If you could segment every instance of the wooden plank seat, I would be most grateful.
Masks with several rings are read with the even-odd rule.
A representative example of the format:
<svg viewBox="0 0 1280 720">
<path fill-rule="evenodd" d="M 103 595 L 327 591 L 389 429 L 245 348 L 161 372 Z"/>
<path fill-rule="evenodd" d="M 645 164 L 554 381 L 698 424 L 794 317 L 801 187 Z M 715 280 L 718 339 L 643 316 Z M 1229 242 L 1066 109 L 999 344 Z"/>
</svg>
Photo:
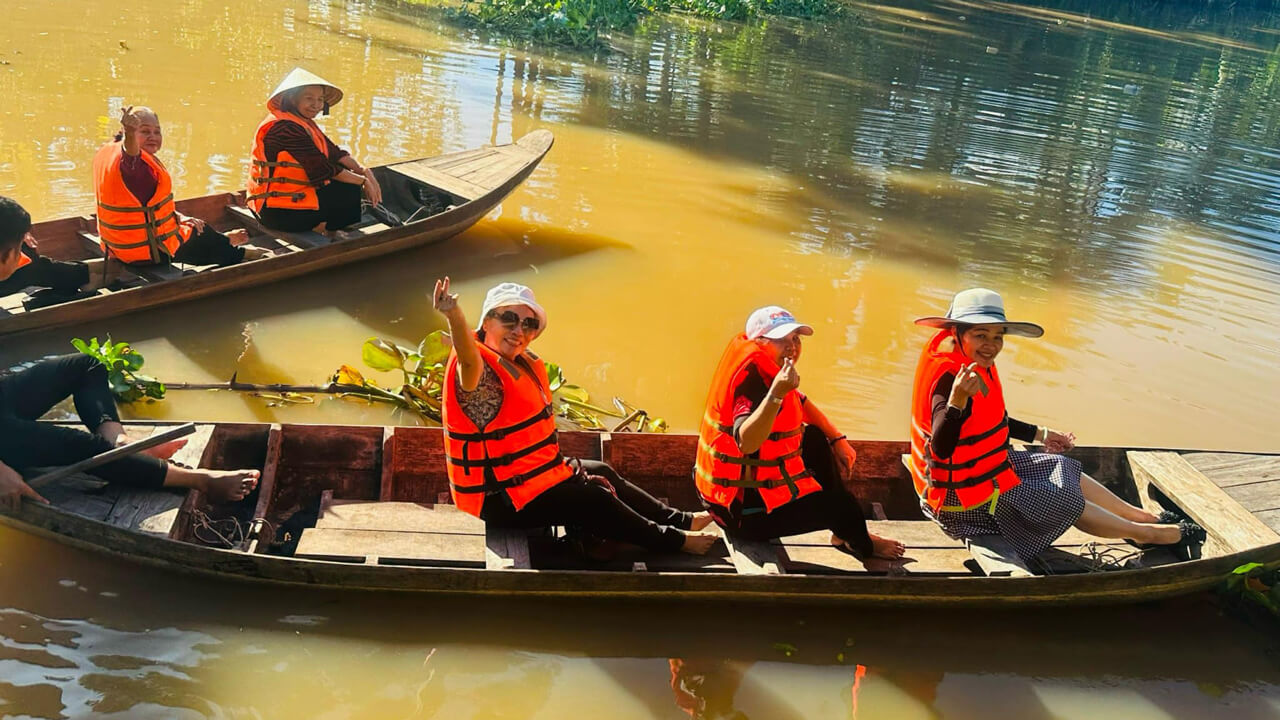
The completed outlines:
<svg viewBox="0 0 1280 720">
<path fill-rule="evenodd" d="M 1126 456 L 1144 506 L 1153 511 L 1164 508 L 1166 499 L 1204 528 L 1208 536 L 1204 550 L 1210 555 L 1224 555 L 1280 543 L 1280 535 L 1177 453 L 1164 451 L 1127 451 Z"/>
<path fill-rule="evenodd" d="M 182 278 L 185 274 L 183 268 L 174 263 L 138 264 L 131 264 L 121 263 L 113 258 L 107 258 L 102 267 L 103 276 L 108 272 L 108 267 L 112 264 L 120 265 L 127 271 L 152 283 L 169 281 Z M 101 252 L 98 236 L 83 230 L 79 234 L 86 248 L 95 247 L 99 249 L 99 256 Z"/>
<path fill-rule="evenodd" d="M 264 227 L 259 219 L 250 209 L 236 205 L 231 204 L 226 207 L 232 218 L 251 233 L 262 234 L 278 238 L 299 249 L 309 249 L 330 244 L 330 239 L 323 234 L 311 231 L 307 231 L 298 233 L 273 230 Z"/>
</svg>

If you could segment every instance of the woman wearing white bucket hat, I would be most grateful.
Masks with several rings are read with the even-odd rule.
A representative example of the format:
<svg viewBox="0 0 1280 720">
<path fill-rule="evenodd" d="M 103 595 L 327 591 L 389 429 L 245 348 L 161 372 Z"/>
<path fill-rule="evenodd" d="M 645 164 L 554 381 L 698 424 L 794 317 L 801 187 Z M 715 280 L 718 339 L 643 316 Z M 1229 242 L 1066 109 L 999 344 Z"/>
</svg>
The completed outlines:
<svg viewBox="0 0 1280 720">
<path fill-rule="evenodd" d="M 1000 294 L 981 287 L 958 292 L 946 315 L 918 318 L 915 324 L 939 329 L 923 350 L 916 371 L 912 404 L 912 475 L 924 512 L 938 522 L 949 535 L 960 538 L 999 534 L 1010 540 L 1024 560 L 1032 560 L 1072 526 L 1103 538 L 1122 538 L 1139 545 L 1170 545 L 1185 558 L 1205 536 L 1204 529 L 1168 511 L 1157 516 L 1124 501 L 1081 471 L 1080 462 L 1059 454 L 1074 448 L 1074 435 L 1018 421 L 1006 412 L 1003 387 L 994 364 L 1007 334 L 1039 338 L 1045 331 L 1034 323 L 1008 321 Z M 1009 439 L 1043 443 L 1045 452 L 1020 451 L 1009 448 Z"/>
<path fill-rule="evenodd" d="M 442 402 L 446 462 L 452 495 L 458 508 L 500 527 L 537 527 L 563 525 L 581 527 L 599 537 L 631 543 L 654 551 L 705 554 L 718 536 L 702 530 L 712 521 L 707 513 L 689 513 L 669 507 L 621 477 L 605 462 L 566 459 L 560 452 L 545 363 L 526 349 L 547 327 L 547 316 L 529 288 L 515 283 L 502 283 L 488 290 L 476 330 L 470 329 L 447 277 L 436 282 L 432 305 L 447 318 L 454 346 L 446 366 Z"/>
<path fill-rule="evenodd" d="M 247 202 L 266 227 L 287 232 L 318 231 L 336 231 L 361 221 L 361 192 L 372 205 L 381 203 L 381 190 L 376 177 L 326 136 L 313 119 L 343 99 L 343 93 L 338 87 L 301 68 L 295 68 L 272 93 L 267 103 L 268 114 L 255 133 Z"/>
</svg>

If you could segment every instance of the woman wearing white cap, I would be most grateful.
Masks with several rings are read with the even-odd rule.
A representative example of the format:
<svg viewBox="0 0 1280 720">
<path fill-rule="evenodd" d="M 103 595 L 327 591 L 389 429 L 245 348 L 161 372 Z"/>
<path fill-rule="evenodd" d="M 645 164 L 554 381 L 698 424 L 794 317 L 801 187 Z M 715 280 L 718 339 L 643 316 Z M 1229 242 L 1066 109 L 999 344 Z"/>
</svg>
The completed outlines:
<svg viewBox="0 0 1280 720">
<path fill-rule="evenodd" d="M 301 68 L 295 68 L 273 92 L 267 103 L 268 114 L 255 133 L 247 201 L 266 227 L 286 232 L 335 231 L 359 222 L 361 218 L 361 193 L 374 205 L 381 203 L 381 190 L 373 173 L 360 165 L 350 154 L 333 143 L 313 120 L 341 100 L 344 94 L 338 87 Z"/>
<path fill-rule="evenodd" d="M 1127 503 L 1081 471 L 1080 462 L 1059 454 L 1074 448 L 1075 435 L 1022 422 L 1008 416 L 1001 382 L 994 363 L 1007 335 L 1041 337 L 1044 329 L 1033 323 L 1008 321 L 1001 296 L 993 291 L 977 287 L 957 293 L 946 315 L 921 318 L 915 324 L 938 329 L 921 354 L 916 373 L 912 404 L 912 473 L 923 511 L 938 522 L 949 535 L 959 538 L 999 534 L 1011 541 L 1021 557 L 1028 561 L 1045 550 L 1072 525 L 1103 538 L 1123 538 L 1140 545 L 1173 545 L 1184 556 L 1206 536 L 1202 528 L 1167 510 L 1158 516 Z M 1009 448 L 1009 438 L 1042 443 L 1046 452 L 1015 451 Z"/>
<path fill-rule="evenodd" d="M 757 540 L 797 535 L 817 530 L 831 530 L 831 545 L 864 561 L 872 557 L 898 559 L 906 548 L 899 542 L 869 534 L 859 500 L 851 494 L 843 482 L 852 479 L 856 454 L 848 441 L 810 398 L 798 391 L 799 376 L 795 366 L 801 352 L 801 337 L 814 334 L 812 327 L 797 322 L 790 312 L 774 305 L 753 311 L 743 332 L 731 339 L 713 378 L 701 427 L 695 474 L 696 487 L 717 523 L 733 534 Z"/>
<path fill-rule="evenodd" d="M 446 461 L 452 496 L 457 507 L 499 527 L 578 526 L 600 537 L 632 543 L 654 551 L 704 554 L 718 536 L 701 530 L 711 521 L 706 513 L 688 513 L 667 506 L 621 477 L 605 462 L 564 459 L 558 444 L 551 394 L 544 363 L 526 348 L 546 329 L 547 316 L 529 288 L 513 283 L 501 283 L 488 291 L 477 329 L 471 330 L 446 277 L 436 283 L 432 305 L 447 318 L 454 345 L 446 367 L 442 401 Z"/>
</svg>

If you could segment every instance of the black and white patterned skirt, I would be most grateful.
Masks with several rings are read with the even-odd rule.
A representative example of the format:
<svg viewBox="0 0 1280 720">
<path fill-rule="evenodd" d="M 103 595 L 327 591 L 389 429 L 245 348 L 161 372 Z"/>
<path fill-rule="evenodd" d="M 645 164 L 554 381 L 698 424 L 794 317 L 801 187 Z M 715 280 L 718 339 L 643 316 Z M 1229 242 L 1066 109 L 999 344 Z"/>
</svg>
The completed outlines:
<svg viewBox="0 0 1280 720">
<path fill-rule="evenodd" d="M 994 514 L 985 506 L 965 511 L 940 511 L 935 513 L 922 501 L 921 506 L 926 515 L 936 520 L 948 535 L 957 539 L 996 534 L 1002 535 L 1010 541 L 1024 560 L 1030 560 L 1045 550 L 1079 520 L 1086 506 L 1080 484 L 1082 470 L 1079 461 L 1061 455 L 1015 450 L 1009 450 L 1012 468 L 1021 481 L 1017 486 L 999 495 Z M 949 491 L 944 505 L 960 505 L 954 491 Z"/>
</svg>

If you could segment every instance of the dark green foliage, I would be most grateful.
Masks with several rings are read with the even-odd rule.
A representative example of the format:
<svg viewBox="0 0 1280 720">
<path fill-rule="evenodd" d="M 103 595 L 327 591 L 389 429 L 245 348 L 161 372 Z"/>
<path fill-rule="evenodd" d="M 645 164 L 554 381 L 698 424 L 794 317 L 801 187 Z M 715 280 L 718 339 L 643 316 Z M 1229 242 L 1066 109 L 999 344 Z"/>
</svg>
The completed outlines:
<svg viewBox="0 0 1280 720">
<path fill-rule="evenodd" d="M 165 385 L 149 376 L 140 374 L 144 359 L 142 355 L 134 351 L 126 342 L 112 343 L 109 337 L 101 344 L 96 337 L 87 342 L 78 338 L 72 340 L 73 346 L 80 352 L 95 358 L 107 369 L 110 389 L 119 401 L 129 403 L 144 399 L 150 401 L 163 398 L 166 391 Z"/>
<path fill-rule="evenodd" d="M 464 0 L 454 14 L 465 20 L 540 43 L 587 49 L 604 46 L 603 36 L 612 31 L 629 29 L 644 15 L 662 12 L 679 12 L 714 19 L 741 20 L 753 17 L 774 15 L 811 18 L 833 14 L 842 6 L 831 0 Z"/>
</svg>

